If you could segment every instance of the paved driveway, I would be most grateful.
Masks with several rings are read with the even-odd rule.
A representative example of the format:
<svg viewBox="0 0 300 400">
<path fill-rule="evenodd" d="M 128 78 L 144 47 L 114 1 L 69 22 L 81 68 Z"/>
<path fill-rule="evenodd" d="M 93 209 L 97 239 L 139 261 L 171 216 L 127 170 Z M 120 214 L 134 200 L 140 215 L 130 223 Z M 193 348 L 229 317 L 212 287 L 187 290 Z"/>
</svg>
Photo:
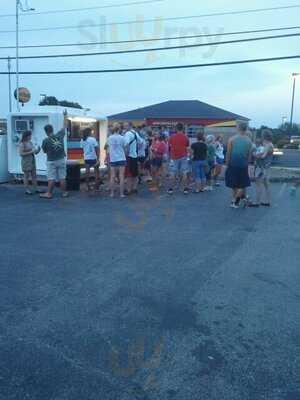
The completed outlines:
<svg viewBox="0 0 300 400">
<path fill-rule="evenodd" d="M 300 271 L 299 267 L 300 219 L 300 197 L 290 198 L 286 184 L 274 186 L 274 207 L 270 209 L 233 210 L 228 208 L 229 194 L 223 187 L 210 194 L 168 197 L 145 193 L 141 199 L 116 200 L 92 198 L 79 194 L 64 200 L 57 198 L 50 202 L 22 196 L 22 188 L 0 186 L 0 308 L 0 399 L 7 400 L 159 400 L 300 400 Z"/>
</svg>

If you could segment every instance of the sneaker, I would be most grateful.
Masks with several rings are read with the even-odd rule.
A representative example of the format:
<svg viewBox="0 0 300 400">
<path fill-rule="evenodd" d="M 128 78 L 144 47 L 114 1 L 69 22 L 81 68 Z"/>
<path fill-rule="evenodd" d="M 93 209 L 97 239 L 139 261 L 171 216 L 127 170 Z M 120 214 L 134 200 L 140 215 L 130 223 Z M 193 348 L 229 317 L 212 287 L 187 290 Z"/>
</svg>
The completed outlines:
<svg viewBox="0 0 300 400">
<path fill-rule="evenodd" d="M 170 195 L 172 195 L 174 193 L 173 189 L 168 189 L 167 193 Z"/>
<path fill-rule="evenodd" d="M 222 185 L 218 182 L 217 182 L 213 185 L 216 187 L 220 187 Z"/>
<path fill-rule="evenodd" d="M 261 203 L 261 206 L 266 207 L 271 207 L 271 204 L 269 203 Z"/>
<path fill-rule="evenodd" d="M 238 209 L 239 208 L 239 204 L 238 206 L 235 202 L 232 202 L 230 206 L 230 207 L 234 209 Z"/>
<path fill-rule="evenodd" d="M 187 195 L 189 194 L 189 189 L 187 188 L 185 188 L 183 192 L 186 196 Z"/>
<path fill-rule="evenodd" d="M 247 207 L 248 203 L 248 202 L 247 198 L 244 198 L 240 200 L 240 206 L 245 209 Z"/>
<path fill-rule="evenodd" d="M 213 190 L 212 186 L 206 186 L 204 189 L 204 191 L 213 191 Z"/>
</svg>

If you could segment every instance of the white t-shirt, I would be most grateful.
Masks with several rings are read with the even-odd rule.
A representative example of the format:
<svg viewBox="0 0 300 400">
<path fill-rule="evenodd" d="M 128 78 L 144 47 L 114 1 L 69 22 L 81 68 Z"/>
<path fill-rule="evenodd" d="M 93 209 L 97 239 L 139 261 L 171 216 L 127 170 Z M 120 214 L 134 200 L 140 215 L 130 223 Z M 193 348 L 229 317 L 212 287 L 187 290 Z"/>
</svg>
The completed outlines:
<svg viewBox="0 0 300 400">
<path fill-rule="evenodd" d="M 224 148 L 223 144 L 222 144 L 218 142 L 215 147 L 216 147 L 216 155 L 219 159 L 224 160 L 225 156 L 224 158 Z"/>
<path fill-rule="evenodd" d="M 84 159 L 87 160 L 96 160 L 97 158 L 96 148 L 99 146 L 97 140 L 93 137 L 89 136 L 86 140 L 82 140 L 81 145 L 82 149 L 83 147 L 84 155 Z"/>
<path fill-rule="evenodd" d="M 113 134 L 107 139 L 107 144 L 109 148 L 110 162 L 115 162 L 126 161 L 125 149 L 126 143 L 125 138 L 119 134 Z"/>
<path fill-rule="evenodd" d="M 129 145 L 129 157 L 133 158 L 137 158 L 138 156 L 138 150 L 139 148 L 142 144 L 142 139 L 138 133 L 132 130 L 128 131 L 127 131 L 124 136 L 126 144 L 127 145 Z"/>
<path fill-rule="evenodd" d="M 143 138 L 141 138 L 141 142 L 139 146 L 138 147 L 138 157 L 144 158 L 146 155 L 146 148 L 147 144 L 145 139 Z"/>
</svg>

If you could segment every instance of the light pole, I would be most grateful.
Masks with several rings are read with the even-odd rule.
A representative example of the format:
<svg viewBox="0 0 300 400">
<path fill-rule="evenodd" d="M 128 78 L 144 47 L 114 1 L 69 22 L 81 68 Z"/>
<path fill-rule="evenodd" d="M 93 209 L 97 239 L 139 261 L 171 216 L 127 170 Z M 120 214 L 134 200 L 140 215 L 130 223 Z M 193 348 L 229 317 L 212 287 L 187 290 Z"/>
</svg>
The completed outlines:
<svg viewBox="0 0 300 400">
<path fill-rule="evenodd" d="M 11 114 L 12 110 L 12 106 L 11 89 L 11 59 L 8 55 L 8 81 L 9 97 L 9 111 Z"/>
<path fill-rule="evenodd" d="M 20 112 L 19 93 L 19 86 L 20 88 L 19 79 L 19 13 L 20 9 L 23 12 L 33 11 L 36 9 L 32 8 L 29 8 L 29 7 L 26 0 L 26 7 L 24 8 L 21 0 L 16 0 L 16 83 L 17 89 L 16 94 L 17 104 L 17 108 L 18 112 Z"/>
<path fill-rule="evenodd" d="M 293 73 L 292 75 L 294 79 L 293 80 L 292 100 L 291 110 L 290 125 L 290 131 L 292 132 L 293 123 L 294 111 L 295 94 L 296 90 L 296 79 L 299 75 L 300 77 L 300 73 Z"/>
</svg>

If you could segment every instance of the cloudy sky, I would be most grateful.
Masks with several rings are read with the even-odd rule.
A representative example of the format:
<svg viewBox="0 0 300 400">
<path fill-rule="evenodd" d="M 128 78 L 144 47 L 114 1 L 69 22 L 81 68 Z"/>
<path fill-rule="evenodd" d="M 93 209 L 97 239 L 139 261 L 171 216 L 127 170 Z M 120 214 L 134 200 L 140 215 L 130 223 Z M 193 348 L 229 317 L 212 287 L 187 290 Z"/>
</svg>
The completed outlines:
<svg viewBox="0 0 300 400">
<path fill-rule="evenodd" d="M 21 85 L 29 88 L 32 94 L 31 106 L 37 104 L 41 93 L 75 101 L 104 115 L 115 113 L 172 99 L 197 99 L 251 118 L 254 126 L 265 124 L 272 126 L 279 125 L 283 116 L 289 116 L 292 84 L 291 73 L 300 71 L 300 59 L 296 60 L 232 66 L 146 72 L 79 75 L 21 76 Z M 132 24 L 111 24 L 127 21 L 184 16 L 267 7 L 274 7 L 300 4 L 300 0 L 266 0 L 262 3 L 258 0 L 213 0 L 209 1 L 189 0 L 163 0 L 145 4 L 128 4 L 139 0 L 85 0 L 28 0 L 29 5 L 39 12 L 111 5 L 115 7 L 64 13 L 55 13 L 21 16 L 20 30 L 70 26 L 75 28 L 69 29 L 46 30 L 20 33 L 20 41 L 22 45 L 40 44 L 77 43 L 140 39 L 156 37 L 198 35 L 245 30 L 299 26 L 299 9 L 294 9 L 239 15 L 217 16 L 193 19 Z M 101 69 L 129 68 L 188 64 L 207 63 L 248 58 L 259 58 L 300 54 L 300 37 L 266 41 L 149 53 L 97 56 L 77 58 L 35 60 L 21 60 L 20 69 L 24 71 Z M 206 43 L 233 38 L 224 36 L 166 42 L 85 46 L 33 49 L 21 49 L 21 55 L 35 55 L 107 51 L 199 43 Z M 0 17 L 0 46 L 15 46 L 15 17 Z M 7 76 L 0 76 L 0 117 L 6 116 L 8 109 Z M 14 13 L 14 1 L 0 0 L 0 15 Z M 300 123 L 300 80 L 296 101 L 295 118 Z M 14 56 L 14 50 L 0 49 L 0 57 Z M 7 71 L 7 63 L 0 60 L 0 71 Z M 243 36 L 246 37 L 270 35 L 268 33 Z M 89 27 L 94 24 L 103 26 Z"/>
</svg>

